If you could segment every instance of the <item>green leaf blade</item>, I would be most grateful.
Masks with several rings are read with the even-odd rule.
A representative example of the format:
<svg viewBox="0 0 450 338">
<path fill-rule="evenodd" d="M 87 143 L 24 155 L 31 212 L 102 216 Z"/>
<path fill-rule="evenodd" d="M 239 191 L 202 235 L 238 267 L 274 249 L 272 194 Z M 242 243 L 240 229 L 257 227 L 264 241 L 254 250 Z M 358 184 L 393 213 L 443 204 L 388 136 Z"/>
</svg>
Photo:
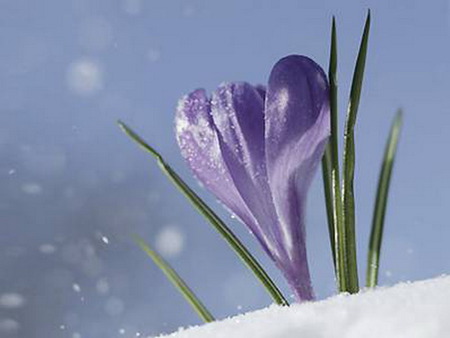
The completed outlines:
<svg viewBox="0 0 450 338">
<path fill-rule="evenodd" d="M 369 10 L 365 24 L 354 72 L 351 88 L 344 137 L 343 179 L 342 185 L 343 212 L 346 235 L 346 248 L 347 252 L 346 256 L 349 276 L 348 292 L 355 293 L 359 291 L 359 287 L 356 248 L 355 211 L 354 182 L 355 158 L 355 138 L 354 131 L 361 94 L 367 55 L 368 43 L 371 19 L 371 15 Z"/>
<path fill-rule="evenodd" d="M 206 323 L 215 321 L 214 317 L 198 298 L 185 282 L 171 266 L 159 255 L 153 250 L 150 247 L 141 237 L 135 236 L 135 240 L 140 247 L 153 261 L 158 267 L 166 276 L 169 280 L 178 290 L 182 295 L 188 302 L 201 319 Z"/>
<path fill-rule="evenodd" d="M 362 86 L 364 75 L 365 67 L 367 56 L 368 44 L 370 31 L 371 19 L 371 13 L 369 9 L 366 19 L 362 37 L 354 71 L 350 93 L 348 112 L 346 124 L 346 131 L 350 131 L 354 129 L 356 122 L 357 114 L 362 90 Z"/>
<path fill-rule="evenodd" d="M 330 230 L 330 241 L 332 245 L 332 250 L 339 292 L 347 292 L 348 271 L 346 261 L 346 237 L 342 214 L 342 203 L 340 187 L 339 159 L 338 144 L 338 111 L 337 88 L 337 43 L 336 22 L 334 16 L 332 22 L 330 52 L 330 58 L 328 75 L 329 79 L 330 97 L 330 136 L 329 145 L 327 148 L 329 160 L 325 165 L 329 164 L 330 169 L 328 173 L 330 178 L 330 201 L 326 201 L 330 205 L 332 221 L 332 230 Z"/>
<path fill-rule="evenodd" d="M 392 124 L 389 136 L 386 145 L 380 172 L 379 177 L 373 217 L 372 226 L 370 237 L 368 255 L 366 279 L 366 287 L 375 287 L 378 282 L 378 274 L 384 228 L 384 222 L 393 167 L 396 156 L 402 123 L 402 113 L 399 109 Z"/>
<path fill-rule="evenodd" d="M 330 144 L 328 143 L 325 149 L 324 155 L 322 159 L 322 176 L 323 180 L 326 209 L 328 229 L 333 263 L 336 271 L 336 264 L 335 241 L 335 229 L 333 219 L 333 197 L 331 177 L 331 155 Z"/>
<path fill-rule="evenodd" d="M 267 273 L 231 230 L 207 204 L 191 189 L 171 167 L 165 162 L 163 158 L 155 149 L 150 146 L 130 128 L 124 123 L 120 121 L 118 123 L 120 127 L 126 134 L 146 151 L 156 158 L 160 168 L 172 182 L 183 194 L 199 212 L 203 215 L 235 252 L 263 285 L 275 302 L 280 305 L 289 305 L 289 303 Z"/>
</svg>

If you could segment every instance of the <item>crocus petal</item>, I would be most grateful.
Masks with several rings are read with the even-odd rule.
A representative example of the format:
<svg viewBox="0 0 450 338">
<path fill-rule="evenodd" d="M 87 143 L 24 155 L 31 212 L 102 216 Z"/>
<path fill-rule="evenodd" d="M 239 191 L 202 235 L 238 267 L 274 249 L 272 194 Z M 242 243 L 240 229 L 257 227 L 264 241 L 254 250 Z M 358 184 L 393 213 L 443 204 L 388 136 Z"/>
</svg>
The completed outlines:
<svg viewBox="0 0 450 338">
<path fill-rule="evenodd" d="M 305 199 L 310 183 L 322 156 L 325 143 L 329 134 L 329 91 L 326 77 L 322 69 L 313 61 L 306 57 L 293 55 L 281 59 L 274 67 L 270 76 L 266 95 L 265 116 L 265 147 L 266 163 L 269 183 L 282 235 L 283 246 L 287 252 L 289 258 L 286 262 L 282 262 L 282 268 L 297 297 L 301 299 L 309 299 L 313 297 L 307 261 L 305 242 L 304 217 Z"/>
<path fill-rule="evenodd" d="M 177 139 L 183 155 L 196 176 L 208 189 L 247 225 L 285 276 L 298 300 L 314 299 L 307 262 L 304 222 L 304 213 L 307 191 L 322 156 L 329 132 L 329 119 L 328 86 L 325 74 L 319 66 L 308 58 L 300 56 L 289 56 L 279 61 L 272 70 L 267 89 L 262 86 L 252 86 L 246 83 L 224 84 L 208 98 L 203 90 L 198 90 L 180 100 L 176 118 Z"/>
<path fill-rule="evenodd" d="M 259 85 L 255 86 L 255 88 L 260 95 L 263 100 L 264 101 L 265 101 L 266 93 L 266 87 L 262 85 Z"/>
<path fill-rule="evenodd" d="M 229 83 L 221 85 L 212 95 L 211 104 L 211 114 L 217 131 L 222 158 L 239 193 L 258 223 L 258 229 L 251 229 L 267 253 L 274 259 L 282 259 L 283 252 L 279 239 L 279 228 L 275 226 L 277 219 L 268 184 L 265 162 L 264 135 L 264 103 L 263 98 L 258 89 L 247 83 Z"/>
<path fill-rule="evenodd" d="M 198 180 L 208 189 L 227 207 L 239 218 L 251 228 L 257 229 L 257 222 L 245 204 L 235 186 L 233 181 L 223 160 L 218 141 L 217 134 L 210 113 L 210 103 L 203 89 L 199 89 L 183 97 L 179 102 L 175 119 L 176 136 L 182 155 Z"/>
</svg>

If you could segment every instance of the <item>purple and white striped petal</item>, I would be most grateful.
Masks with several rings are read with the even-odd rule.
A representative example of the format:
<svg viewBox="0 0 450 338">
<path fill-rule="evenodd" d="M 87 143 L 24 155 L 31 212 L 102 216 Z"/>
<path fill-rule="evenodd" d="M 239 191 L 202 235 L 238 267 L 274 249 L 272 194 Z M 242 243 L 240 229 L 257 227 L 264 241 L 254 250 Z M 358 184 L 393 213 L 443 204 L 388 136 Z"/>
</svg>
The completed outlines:
<svg viewBox="0 0 450 338">
<path fill-rule="evenodd" d="M 221 85 L 212 95 L 211 104 L 211 114 L 217 131 L 222 158 L 239 193 L 249 209 L 258 222 L 259 228 L 253 232 L 260 242 L 267 253 L 275 260 L 285 259 L 283 249 L 280 245 L 279 238 L 279 228 L 275 226 L 277 219 L 268 184 L 265 161 L 264 136 L 264 103 L 263 98 L 258 90 L 249 84 L 243 83 L 229 83 Z"/>
<path fill-rule="evenodd" d="M 207 97 L 204 89 L 199 89 L 183 97 L 179 102 L 177 109 L 175 120 L 175 129 L 176 136 L 182 155 L 198 180 L 209 190 L 229 209 L 248 226 L 256 231 L 258 230 L 258 224 L 237 190 L 222 157 L 217 135 L 210 113 L 210 101 Z"/>
<path fill-rule="evenodd" d="M 329 92 L 327 79 L 322 69 L 312 60 L 303 56 L 292 55 L 281 59 L 274 67 L 270 76 L 267 90 L 265 106 L 265 149 L 268 178 L 282 236 L 282 245 L 285 249 L 288 257 L 282 269 L 296 294 L 299 299 L 311 299 L 313 296 L 307 261 L 305 238 L 304 219 L 306 194 L 314 174 L 322 157 L 325 144 L 329 135 Z"/>
</svg>

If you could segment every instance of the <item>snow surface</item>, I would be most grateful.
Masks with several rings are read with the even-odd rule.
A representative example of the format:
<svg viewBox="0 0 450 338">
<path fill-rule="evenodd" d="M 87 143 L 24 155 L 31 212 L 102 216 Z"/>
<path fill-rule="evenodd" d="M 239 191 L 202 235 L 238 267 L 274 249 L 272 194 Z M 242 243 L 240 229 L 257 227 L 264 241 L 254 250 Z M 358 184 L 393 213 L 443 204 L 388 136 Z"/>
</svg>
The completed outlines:
<svg viewBox="0 0 450 338">
<path fill-rule="evenodd" d="M 444 276 L 429 280 L 411 283 L 404 283 L 388 288 L 379 288 L 375 290 L 364 291 L 357 295 L 338 295 L 322 301 L 292 305 L 291 307 L 281 307 L 274 305 L 264 309 L 205 325 L 178 331 L 170 335 L 159 337 L 192 338 L 314 338 L 362 338 L 407 338 L 450 338 L 450 276 Z"/>
</svg>

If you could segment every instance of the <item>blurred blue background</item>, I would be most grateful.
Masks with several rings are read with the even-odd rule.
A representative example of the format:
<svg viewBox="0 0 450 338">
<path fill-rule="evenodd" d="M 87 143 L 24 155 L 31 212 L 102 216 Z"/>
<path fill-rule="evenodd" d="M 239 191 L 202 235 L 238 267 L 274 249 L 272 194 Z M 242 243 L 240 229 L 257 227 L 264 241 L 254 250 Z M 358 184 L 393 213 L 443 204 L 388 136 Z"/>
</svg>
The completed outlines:
<svg viewBox="0 0 450 338">
<path fill-rule="evenodd" d="M 237 1 L 74 0 L 63 1 L 2 0 L 0 8 L 0 337 L 42 338 L 55 337 L 129 337 L 153 335 L 200 322 L 182 298 L 131 240 L 131 234 L 138 233 L 155 246 L 175 267 L 218 318 L 267 306 L 271 299 L 221 239 L 163 176 L 152 159 L 120 132 L 114 121 L 122 118 L 157 148 L 181 175 L 222 215 L 288 294 L 285 282 L 242 225 L 231 219 L 210 194 L 197 185 L 180 156 L 173 134 L 173 117 L 178 97 L 200 86 L 212 91 L 222 81 L 242 80 L 265 84 L 272 66 L 279 58 L 292 53 L 307 54 L 327 69 L 331 15 L 337 16 L 339 44 L 339 82 L 341 117 L 343 121 L 353 67 L 367 8 L 372 8 L 373 22 L 365 82 L 357 129 L 356 190 L 360 269 L 363 276 L 377 176 L 388 128 L 395 111 L 403 106 L 405 121 L 388 209 L 381 272 L 381 284 L 433 277 L 450 271 L 450 228 L 446 214 L 450 204 L 449 143 L 450 111 L 450 50 L 449 1 L 438 0 L 430 2 L 416 0 L 374 1 L 271 1 L 241 0 Z M 317 296 L 322 299 L 335 293 L 320 175 L 316 176 L 309 199 L 307 220 L 309 259 Z"/>
</svg>

